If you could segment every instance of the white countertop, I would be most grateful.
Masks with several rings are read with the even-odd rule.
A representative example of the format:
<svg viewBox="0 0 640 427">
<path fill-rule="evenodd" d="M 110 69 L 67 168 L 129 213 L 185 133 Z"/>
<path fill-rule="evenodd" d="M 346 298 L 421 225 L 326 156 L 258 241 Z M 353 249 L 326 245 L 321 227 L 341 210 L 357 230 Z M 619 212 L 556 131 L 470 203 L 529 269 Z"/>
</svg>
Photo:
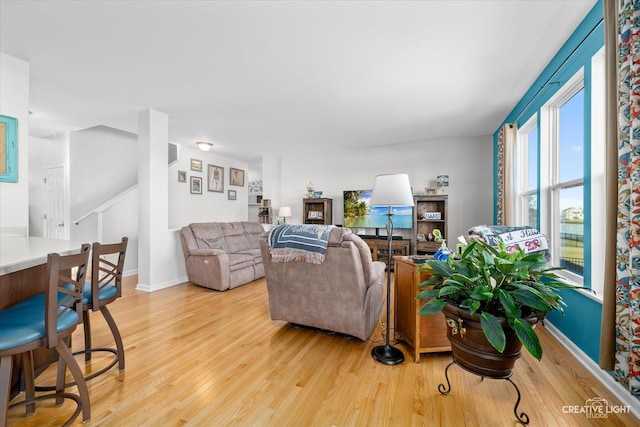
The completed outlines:
<svg viewBox="0 0 640 427">
<path fill-rule="evenodd" d="M 64 255 L 79 251 L 81 246 L 80 244 L 70 242 L 69 240 L 59 240 L 34 237 L 0 237 L 0 276 L 41 264 L 46 263 L 48 253 L 57 253 Z"/>
</svg>

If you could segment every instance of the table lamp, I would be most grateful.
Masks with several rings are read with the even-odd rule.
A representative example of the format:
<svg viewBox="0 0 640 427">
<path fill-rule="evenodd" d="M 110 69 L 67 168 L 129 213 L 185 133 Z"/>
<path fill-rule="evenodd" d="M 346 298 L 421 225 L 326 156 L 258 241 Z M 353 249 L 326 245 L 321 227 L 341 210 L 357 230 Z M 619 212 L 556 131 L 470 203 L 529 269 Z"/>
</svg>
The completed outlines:
<svg viewBox="0 0 640 427">
<path fill-rule="evenodd" d="M 291 207 L 285 206 L 281 207 L 280 207 L 278 212 L 278 216 L 283 218 L 283 223 L 286 223 L 286 219 L 287 217 L 291 217 L 292 215 Z"/>
</svg>

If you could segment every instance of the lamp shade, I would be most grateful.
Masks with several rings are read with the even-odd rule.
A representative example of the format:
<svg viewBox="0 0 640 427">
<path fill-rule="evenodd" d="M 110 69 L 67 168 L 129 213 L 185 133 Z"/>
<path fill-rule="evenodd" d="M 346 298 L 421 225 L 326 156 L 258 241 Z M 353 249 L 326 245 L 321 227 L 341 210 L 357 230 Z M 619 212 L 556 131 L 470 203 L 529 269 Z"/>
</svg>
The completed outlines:
<svg viewBox="0 0 640 427">
<path fill-rule="evenodd" d="M 285 206 L 279 208 L 278 216 L 281 217 L 291 217 L 292 215 L 291 207 Z"/>
<path fill-rule="evenodd" d="M 408 175 L 406 174 L 386 174 L 382 175 L 376 175 L 370 201 L 371 205 L 378 206 L 414 206 L 413 197 Z"/>
</svg>

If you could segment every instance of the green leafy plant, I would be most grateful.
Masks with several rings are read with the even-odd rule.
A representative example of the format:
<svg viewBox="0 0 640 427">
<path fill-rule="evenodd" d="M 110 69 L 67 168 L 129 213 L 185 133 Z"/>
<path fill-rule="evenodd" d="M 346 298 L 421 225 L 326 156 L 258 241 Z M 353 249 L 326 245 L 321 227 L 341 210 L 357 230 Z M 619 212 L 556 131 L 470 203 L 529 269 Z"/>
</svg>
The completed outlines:
<svg viewBox="0 0 640 427">
<path fill-rule="evenodd" d="M 541 320 L 545 318 L 547 313 L 555 309 L 563 313 L 564 302 L 556 290 L 563 289 L 581 289 L 561 281 L 556 272 L 562 268 L 546 266 L 545 254 L 541 252 L 526 254 L 521 248 L 509 254 L 503 242 L 496 249 L 480 239 L 473 239 L 467 246 L 458 260 L 450 256 L 446 261 L 428 260 L 420 268 L 431 273 L 431 278 L 419 285 L 421 289 L 417 299 L 428 300 L 419 310 L 420 315 L 431 315 L 442 311 L 447 304 L 452 304 L 479 315 L 482 329 L 486 338 L 495 349 L 501 353 L 505 350 L 506 340 L 504 331 L 500 324 L 499 318 L 506 319 L 508 324 L 515 332 L 519 340 L 531 355 L 540 360 L 542 356 L 542 349 L 536 332 L 526 319 L 534 316 Z"/>
</svg>

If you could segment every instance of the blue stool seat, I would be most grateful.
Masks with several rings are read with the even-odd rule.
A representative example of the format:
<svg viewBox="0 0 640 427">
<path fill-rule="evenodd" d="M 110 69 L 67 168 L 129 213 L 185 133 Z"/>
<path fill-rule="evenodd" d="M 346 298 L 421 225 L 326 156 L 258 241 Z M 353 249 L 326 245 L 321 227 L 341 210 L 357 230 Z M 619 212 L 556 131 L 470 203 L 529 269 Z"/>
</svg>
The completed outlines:
<svg viewBox="0 0 640 427">
<path fill-rule="evenodd" d="M 7 309 L 0 310 L 0 351 L 21 346 L 26 344 L 44 339 L 46 335 L 45 324 L 45 294 L 43 293 L 31 297 Z M 58 318 L 57 328 L 58 334 L 74 326 L 80 321 L 76 311 L 68 310 Z M 63 298 L 63 294 L 59 294 L 59 301 Z"/>
<path fill-rule="evenodd" d="M 100 289 L 98 293 L 98 301 L 105 301 L 112 298 L 116 297 L 118 291 L 115 285 L 107 285 Z M 86 282 L 84 288 L 82 301 L 83 305 L 90 305 L 92 302 L 92 286 L 91 282 Z"/>
</svg>

